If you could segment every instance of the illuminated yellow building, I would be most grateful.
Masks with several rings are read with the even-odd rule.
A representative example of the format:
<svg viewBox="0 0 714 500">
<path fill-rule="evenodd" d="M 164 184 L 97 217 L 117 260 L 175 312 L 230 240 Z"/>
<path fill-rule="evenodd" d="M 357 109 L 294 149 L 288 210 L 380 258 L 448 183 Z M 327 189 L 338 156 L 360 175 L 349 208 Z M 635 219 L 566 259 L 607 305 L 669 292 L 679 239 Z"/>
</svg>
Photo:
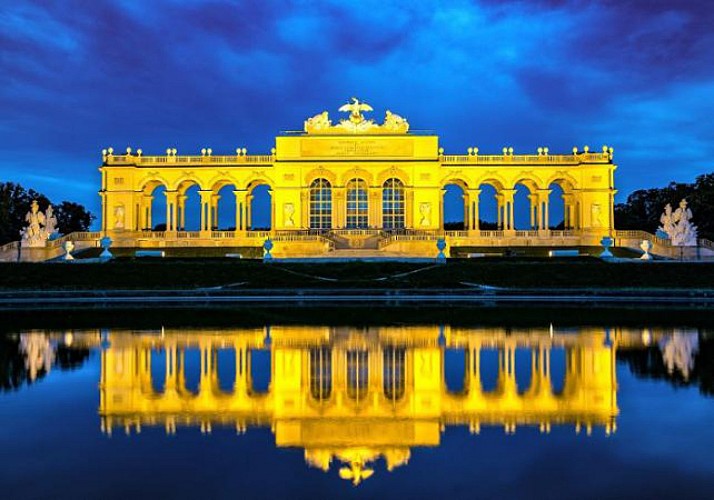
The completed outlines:
<svg viewBox="0 0 714 500">
<path fill-rule="evenodd" d="M 501 155 L 483 155 L 474 147 L 462 155 L 445 155 L 436 135 L 410 131 L 408 121 L 388 110 L 382 125 L 363 115 L 372 108 L 354 99 L 339 110 L 350 114 L 334 126 L 326 111 L 306 120 L 302 131 L 279 134 L 269 155 L 248 155 L 243 147 L 230 156 L 219 156 L 204 148 L 198 156 L 180 156 L 174 148 L 159 156 L 144 156 L 140 150 L 117 154 L 111 148 L 104 151 L 101 170 L 102 231 L 113 238 L 116 246 L 152 248 L 186 246 L 261 247 L 266 238 L 273 239 L 276 256 L 337 256 L 367 250 L 377 254 L 434 255 L 436 238 L 445 238 L 449 246 L 562 246 L 595 245 L 613 230 L 614 170 L 612 147 L 596 151 L 574 149 L 572 154 L 555 155 L 540 147 L 535 154 L 514 154 L 513 148 L 504 148 Z M 456 185 L 463 194 L 463 231 L 444 231 L 444 192 L 448 185 Z M 256 231 L 251 208 L 254 188 L 266 184 L 270 190 L 270 231 Z M 483 230 L 479 227 L 481 190 L 486 184 L 495 190 L 498 230 Z M 200 189 L 200 230 L 185 231 L 187 190 L 195 185 Z M 522 188 L 528 191 L 530 222 L 528 230 L 516 230 L 514 219 L 515 193 Z M 219 203 L 227 185 L 235 198 L 235 216 L 229 230 L 218 230 Z M 151 231 L 160 215 L 152 213 L 155 196 L 165 197 L 164 231 Z M 562 202 L 564 217 L 562 227 L 554 231 L 550 219 L 550 204 Z M 552 199 L 553 186 L 559 187 L 561 201 Z"/>
<path fill-rule="evenodd" d="M 327 471 L 333 461 L 339 461 L 339 476 L 357 483 L 374 473 L 369 464 L 382 457 L 388 470 L 407 463 L 413 447 L 438 447 L 445 426 L 465 425 L 476 435 L 483 426 L 502 426 L 507 434 L 514 434 L 519 426 L 536 426 L 546 434 L 553 425 L 570 425 L 589 434 L 594 426 L 603 426 L 607 435 L 614 431 L 618 412 L 615 355 L 619 338 L 603 329 L 585 329 L 576 334 L 538 330 L 468 329 L 430 326 L 422 327 L 351 328 L 343 327 L 274 327 L 250 330 L 182 330 L 145 333 L 111 332 L 107 336 L 101 358 L 100 413 L 103 431 L 111 434 L 115 427 L 139 431 L 142 426 L 163 426 L 170 435 L 181 426 L 198 426 L 207 434 L 215 426 L 232 426 L 240 434 L 253 426 L 271 426 L 277 446 L 304 448 L 307 464 Z M 460 386 L 449 388 L 445 374 L 449 352 L 461 355 L 463 376 Z M 269 386 L 255 388 L 252 363 L 260 350 L 269 361 L 263 371 L 270 374 Z M 187 385 L 187 352 L 199 356 L 195 387 Z M 482 359 L 489 354 L 494 361 L 493 386 L 486 388 Z M 518 380 L 516 364 L 526 363 L 527 380 Z M 561 367 L 552 371 L 552 354 L 559 349 Z M 227 381 L 219 377 L 219 360 L 230 363 L 221 372 L 230 374 Z M 564 373 L 562 380 L 554 381 L 553 372 Z"/>
</svg>

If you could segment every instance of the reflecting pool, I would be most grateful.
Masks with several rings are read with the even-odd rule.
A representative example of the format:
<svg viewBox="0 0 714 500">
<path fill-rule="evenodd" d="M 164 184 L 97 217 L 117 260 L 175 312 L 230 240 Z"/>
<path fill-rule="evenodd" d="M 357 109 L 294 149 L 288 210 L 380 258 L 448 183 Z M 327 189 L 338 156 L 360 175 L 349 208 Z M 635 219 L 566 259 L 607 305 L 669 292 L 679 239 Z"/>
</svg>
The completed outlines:
<svg viewBox="0 0 714 500">
<path fill-rule="evenodd" d="M 0 493 L 4 498 L 168 497 L 295 498 L 374 497 L 425 498 L 440 494 L 455 498 L 498 497 L 602 498 L 607 497 L 710 497 L 714 489 L 714 336 L 707 328 L 582 326 L 565 328 L 547 324 L 527 327 L 457 326 L 444 323 L 378 326 L 279 325 L 223 327 L 104 328 L 75 330 L 20 330 L 0 336 Z"/>
</svg>

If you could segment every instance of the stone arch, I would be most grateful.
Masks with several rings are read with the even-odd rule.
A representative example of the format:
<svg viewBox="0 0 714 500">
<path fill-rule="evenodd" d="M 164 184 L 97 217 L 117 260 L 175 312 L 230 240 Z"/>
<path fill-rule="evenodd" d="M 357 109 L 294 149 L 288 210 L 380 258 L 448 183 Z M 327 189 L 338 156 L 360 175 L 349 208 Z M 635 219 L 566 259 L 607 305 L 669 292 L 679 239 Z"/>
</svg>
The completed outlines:
<svg viewBox="0 0 714 500">
<path fill-rule="evenodd" d="M 539 189 L 544 189 L 545 184 L 543 182 L 540 178 L 531 172 L 521 172 L 513 178 L 511 189 L 515 189 L 518 184 L 521 184 L 527 187 L 532 193 Z"/>
<path fill-rule="evenodd" d="M 377 174 L 375 181 L 375 186 L 381 188 L 388 179 L 395 178 L 401 181 L 405 187 L 410 185 L 410 178 L 408 174 L 403 170 L 399 168 L 393 166 L 388 169 L 382 171 Z"/>
<path fill-rule="evenodd" d="M 273 185 L 267 178 L 257 177 L 248 182 L 246 186 L 247 196 L 247 210 L 246 219 L 247 227 L 251 230 L 264 230 L 268 229 L 272 230 L 274 225 L 274 215 L 275 207 L 272 193 Z"/>
<path fill-rule="evenodd" d="M 340 181 L 340 185 L 346 186 L 348 182 L 355 178 L 364 180 L 369 187 L 373 184 L 374 178 L 373 174 L 364 169 L 357 167 L 349 170 L 342 174 Z"/>
<path fill-rule="evenodd" d="M 441 189 L 444 189 L 447 185 L 452 184 L 458 185 L 460 187 L 465 191 L 469 189 L 469 184 L 462 176 L 449 174 L 441 179 L 440 184 Z"/>
<path fill-rule="evenodd" d="M 237 180 L 230 176 L 222 175 L 218 175 L 211 180 L 208 184 L 211 190 L 217 193 L 219 191 L 225 187 L 232 185 L 238 188 L 239 184 Z"/>
<path fill-rule="evenodd" d="M 271 187 L 271 189 L 276 185 L 275 181 L 269 176 L 261 172 L 255 172 L 240 183 L 236 183 L 236 186 L 242 186 L 239 188 L 243 189 L 250 190 L 257 186 L 261 184 L 265 184 Z"/>
<path fill-rule="evenodd" d="M 181 192 L 182 190 L 184 191 L 193 185 L 197 185 L 200 189 L 204 189 L 201 180 L 196 176 L 192 174 L 181 175 L 176 181 L 174 181 L 170 187 L 171 190 L 175 190 Z"/>
<path fill-rule="evenodd" d="M 141 191 L 145 194 L 150 194 L 159 186 L 164 186 L 167 190 L 170 183 L 163 178 L 157 175 L 156 176 L 152 176 L 145 179 L 139 184 L 140 186 L 139 191 Z"/>
<path fill-rule="evenodd" d="M 577 180 L 569 173 L 562 171 L 557 172 L 547 179 L 545 186 L 545 190 L 554 183 L 560 185 L 564 192 L 569 192 L 579 188 L 579 184 Z"/>
<path fill-rule="evenodd" d="M 477 188 L 483 185 L 488 185 L 493 187 L 497 192 L 502 190 L 509 184 L 503 177 L 498 174 L 492 172 L 486 175 L 485 175 L 478 179 L 474 183 L 474 187 Z"/>
<path fill-rule="evenodd" d="M 511 190 L 514 189 L 513 198 L 513 206 L 509 209 L 513 211 L 513 229 L 520 230 L 534 230 L 537 226 L 537 218 L 538 192 L 541 188 L 541 181 L 535 176 L 530 173 L 523 173 L 515 177 Z"/>
<path fill-rule="evenodd" d="M 451 175 L 442 179 L 441 184 L 440 209 L 440 220 L 441 228 L 447 230 L 464 230 L 470 227 L 469 219 L 471 203 L 469 192 L 469 188 L 467 182 L 460 177 Z"/>
<path fill-rule="evenodd" d="M 305 185 L 309 186 L 317 179 L 323 178 L 330 182 L 331 186 L 334 187 L 338 184 L 338 180 L 337 176 L 334 171 L 325 168 L 321 166 L 308 172 L 305 176 Z"/>
</svg>

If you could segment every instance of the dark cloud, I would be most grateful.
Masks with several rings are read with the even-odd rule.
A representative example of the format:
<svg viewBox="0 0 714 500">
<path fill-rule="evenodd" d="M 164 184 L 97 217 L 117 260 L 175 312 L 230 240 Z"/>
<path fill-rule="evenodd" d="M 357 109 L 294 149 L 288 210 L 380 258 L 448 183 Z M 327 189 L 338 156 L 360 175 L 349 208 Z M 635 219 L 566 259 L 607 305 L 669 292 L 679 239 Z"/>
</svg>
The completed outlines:
<svg viewBox="0 0 714 500">
<path fill-rule="evenodd" d="M 147 151 L 162 151 L 171 144 L 188 153 L 209 145 L 216 151 L 231 151 L 240 144 L 257 153 L 268 151 L 276 131 L 300 127 L 305 117 L 328 108 L 332 113 L 343 100 L 354 94 L 369 100 L 380 114 L 388 108 L 407 116 L 415 127 L 438 130 L 448 151 L 458 152 L 476 144 L 484 151 L 499 151 L 505 144 L 527 151 L 543 145 L 568 152 L 573 145 L 609 143 L 616 146 L 621 193 L 652 183 L 689 179 L 712 166 L 711 123 L 713 82 L 714 8 L 709 1 L 609 1 L 567 0 L 415 2 L 395 1 L 168 0 L 152 2 L 135 0 L 16 2 L 0 10 L 0 178 L 57 191 L 63 184 L 51 182 L 71 171 L 79 186 L 95 186 L 97 153 L 105 145 L 142 147 Z M 652 170 L 653 145 L 663 145 L 679 160 L 673 168 Z M 78 187 L 72 193 L 60 193 L 97 207 L 95 190 Z"/>
</svg>

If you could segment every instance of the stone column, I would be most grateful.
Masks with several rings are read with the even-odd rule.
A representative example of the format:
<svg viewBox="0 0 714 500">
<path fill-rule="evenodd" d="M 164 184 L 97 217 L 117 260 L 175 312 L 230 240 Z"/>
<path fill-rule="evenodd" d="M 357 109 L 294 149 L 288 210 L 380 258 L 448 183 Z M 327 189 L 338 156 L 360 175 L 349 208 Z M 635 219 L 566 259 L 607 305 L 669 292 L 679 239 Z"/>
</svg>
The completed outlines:
<svg viewBox="0 0 714 500">
<path fill-rule="evenodd" d="M 221 197 L 216 193 L 211 196 L 211 230 L 217 230 L 219 222 L 218 211 L 218 204 Z"/>
<path fill-rule="evenodd" d="M 211 216 L 212 208 L 212 198 L 214 194 L 212 190 L 199 190 L 201 211 L 200 224 L 200 231 L 203 233 L 202 238 L 210 237 L 210 233 L 212 226 L 212 220 Z"/>
<path fill-rule="evenodd" d="M 184 195 L 178 196 L 178 229 L 185 232 L 186 222 L 186 201 L 188 196 Z"/>
<path fill-rule="evenodd" d="M 247 228 L 245 218 L 245 207 L 247 194 L 246 190 L 233 190 L 236 202 L 235 221 L 235 231 L 240 232 L 245 231 Z"/>
<path fill-rule="evenodd" d="M 536 223 L 538 215 L 538 198 L 537 194 L 529 194 L 528 198 L 530 202 L 530 226 L 531 230 L 536 229 L 537 225 Z"/>
<path fill-rule="evenodd" d="M 468 190 L 468 200 L 470 205 L 469 218 L 468 220 L 469 224 L 464 227 L 468 230 L 476 231 L 480 230 L 480 225 L 479 221 L 480 217 L 479 212 L 479 198 L 482 191 L 477 189 Z"/>
<path fill-rule="evenodd" d="M 177 225 L 177 215 L 178 193 L 177 191 L 164 191 L 167 200 L 166 209 L 167 210 L 166 217 L 166 232 L 175 232 Z"/>
<path fill-rule="evenodd" d="M 498 194 L 501 194 L 503 202 L 503 222 L 504 230 L 511 231 L 515 229 L 513 204 L 514 206 L 514 198 L 516 191 L 515 189 L 504 189 Z"/>
<path fill-rule="evenodd" d="M 413 188 L 404 186 L 404 207 L 405 211 L 404 226 L 407 229 L 415 229 L 414 218 L 414 192 Z M 440 228 L 443 229 L 443 215 L 440 222 Z M 443 201 L 443 195 L 441 199 Z"/>
<path fill-rule="evenodd" d="M 572 194 L 565 193 L 561 196 L 564 202 L 564 221 L 563 219 L 564 230 L 571 229 L 573 224 L 573 198 Z"/>
<path fill-rule="evenodd" d="M 332 212 L 331 217 L 333 229 L 340 229 L 345 227 L 346 219 L 346 189 L 342 187 L 332 189 Z"/>
<path fill-rule="evenodd" d="M 381 189 L 372 187 L 368 192 L 368 226 L 371 228 L 382 228 L 381 211 Z"/>
<path fill-rule="evenodd" d="M 304 229 L 309 229 L 310 225 L 309 217 L 310 201 L 310 196 L 309 189 L 303 189 L 300 194 L 300 198 L 301 202 L 299 211 L 295 211 L 299 213 L 299 221 L 296 222 L 296 227 Z"/>
<path fill-rule="evenodd" d="M 544 231 L 548 230 L 549 226 L 549 197 L 552 191 L 548 189 L 539 189 L 537 192 L 539 212 L 539 221 L 538 228 L 540 231 Z"/>
<path fill-rule="evenodd" d="M 153 196 L 144 194 L 142 197 L 140 209 L 141 213 L 140 223 L 140 230 L 145 230 L 143 229 L 152 230 L 152 210 Z"/>
<path fill-rule="evenodd" d="M 246 195 L 246 200 L 244 210 L 244 223 L 247 229 L 253 229 L 252 220 L 252 212 L 251 208 L 253 196 L 250 192 Z"/>
</svg>

